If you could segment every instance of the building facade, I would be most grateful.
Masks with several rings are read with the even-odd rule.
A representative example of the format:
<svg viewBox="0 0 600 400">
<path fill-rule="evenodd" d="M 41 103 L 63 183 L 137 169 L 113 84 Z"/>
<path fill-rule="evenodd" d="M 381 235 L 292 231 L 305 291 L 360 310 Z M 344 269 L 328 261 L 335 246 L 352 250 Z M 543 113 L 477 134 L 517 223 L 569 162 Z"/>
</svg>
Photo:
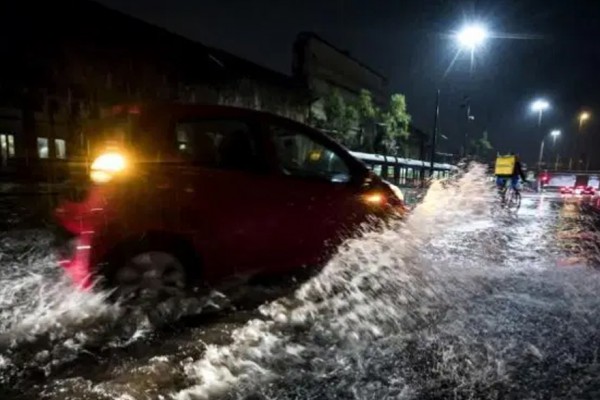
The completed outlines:
<svg viewBox="0 0 600 400">
<path fill-rule="evenodd" d="M 85 122 L 99 117 L 101 109 L 115 104 L 154 101 L 176 101 L 244 106 L 269 111 L 303 121 L 308 114 L 309 96 L 306 88 L 291 77 L 270 70 L 218 49 L 208 47 L 88 0 L 58 0 L 52 1 L 22 0 L 0 4 L 0 43 L 7 57 L 0 67 L 0 179 L 30 178 L 57 179 L 64 177 L 67 161 L 87 147 L 83 130 Z"/>
<path fill-rule="evenodd" d="M 389 102 L 390 92 L 387 78 L 363 62 L 351 56 L 349 52 L 342 50 L 312 32 L 303 32 L 298 35 L 293 48 L 293 58 L 292 73 L 294 77 L 305 84 L 310 90 L 312 97 L 310 112 L 311 121 L 322 121 L 326 119 L 324 108 L 324 100 L 334 90 L 338 91 L 347 102 L 357 103 L 362 90 L 370 91 L 374 103 L 381 108 L 385 108 Z M 426 159 L 429 135 L 413 126 L 409 127 L 410 136 L 403 144 L 399 152 L 401 156 L 419 159 Z M 354 142 L 360 142 L 365 149 L 373 152 L 384 151 L 377 148 L 375 144 L 383 134 L 383 127 L 373 122 L 371 126 L 355 127 L 356 137 Z"/>
<path fill-rule="evenodd" d="M 311 91 L 314 97 L 311 107 L 311 111 L 316 118 L 324 118 L 323 105 L 323 98 L 336 89 L 346 100 L 353 101 L 357 100 L 361 90 L 365 89 L 371 92 L 375 103 L 382 106 L 387 103 L 389 95 L 387 78 L 360 61 L 354 58 L 346 51 L 340 49 L 313 33 L 303 32 L 298 35 L 293 48 L 293 57 L 292 72 L 293 76 L 302 81 Z"/>
</svg>

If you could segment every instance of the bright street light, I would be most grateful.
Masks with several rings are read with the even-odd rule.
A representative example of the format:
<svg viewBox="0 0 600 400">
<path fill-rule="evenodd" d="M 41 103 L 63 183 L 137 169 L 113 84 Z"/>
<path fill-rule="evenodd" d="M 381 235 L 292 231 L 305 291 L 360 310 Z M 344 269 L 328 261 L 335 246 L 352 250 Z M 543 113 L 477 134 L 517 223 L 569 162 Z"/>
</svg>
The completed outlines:
<svg viewBox="0 0 600 400">
<path fill-rule="evenodd" d="M 461 47 L 466 48 L 472 51 L 483 44 L 489 36 L 489 32 L 487 30 L 484 26 L 477 24 L 472 25 L 466 25 L 456 34 L 456 38 L 458 42 Z"/>
<path fill-rule="evenodd" d="M 586 122 L 590 117 L 590 113 L 583 111 L 585 112 L 581 112 L 578 117 L 579 123 L 579 131 L 581 131 L 581 129 L 585 121 Z"/>
<path fill-rule="evenodd" d="M 473 68 L 475 49 L 482 46 L 489 36 L 487 28 L 480 24 L 469 24 L 464 26 L 461 30 L 454 33 L 453 38 L 458 43 L 459 49 L 444 75 L 451 69 L 463 49 L 467 49 L 470 53 L 471 59 L 471 69 Z M 430 165 L 430 176 L 433 176 L 434 170 L 434 166 L 436 155 L 436 143 L 438 134 L 440 105 L 440 91 L 438 88 L 436 98 L 434 123 L 434 127 L 432 135 Z M 464 140 L 464 156 L 467 152 L 467 144 L 468 129 L 466 129 Z M 471 121 L 475 119 L 470 113 L 470 106 L 467 105 L 467 121 Z"/>
<path fill-rule="evenodd" d="M 531 105 L 531 110 L 538 113 L 538 126 L 541 126 L 543 112 L 549 108 L 550 108 L 550 106 L 549 102 L 543 99 L 536 99 Z"/>
<path fill-rule="evenodd" d="M 554 140 L 556 140 L 557 137 L 561 135 L 561 131 L 559 130 L 552 130 L 550 133 Z"/>
<path fill-rule="evenodd" d="M 542 112 L 549 108 L 550 106 L 549 102 L 545 100 L 541 99 L 539 99 L 534 101 L 531 105 L 531 107 L 532 111 L 537 112 Z"/>
</svg>

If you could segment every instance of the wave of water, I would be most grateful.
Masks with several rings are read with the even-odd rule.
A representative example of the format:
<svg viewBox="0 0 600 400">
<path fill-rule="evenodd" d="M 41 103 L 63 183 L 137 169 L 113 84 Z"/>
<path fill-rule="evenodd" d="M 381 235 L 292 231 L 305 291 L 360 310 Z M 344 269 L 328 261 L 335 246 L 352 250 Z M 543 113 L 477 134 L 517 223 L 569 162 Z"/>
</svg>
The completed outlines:
<svg viewBox="0 0 600 400">
<path fill-rule="evenodd" d="M 51 236 L 43 231 L 25 231 L 11 234 L 0 240 L 0 246 L 3 254 L 0 272 L 0 384 L 15 384 L 25 375 L 40 371 L 47 376 L 57 369 L 85 354 L 91 354 L 112 348 L 123 348 L 148 337 L 157 328 L 174 321 L 184 315 L 199 313 L 212 298 L 190 298 L 165 301 L 151 310 L 129 308 L 107 300 L 109 293 L 100 291 L 80 291 L 63 273 L 50 251 Z"/>
<path fill-rule="evenodd" d="M 497 206 L 481 166 L 472 166 L 464 175 L 452 181 L 434 183 L 421 203 L 407 220 L 383 231 L 370 232 L 347 242 L 319 275 L 302 286 L 292 298 L 282 299 L 262 307 L 263 318 L 254 320 L 232 334 L 232 344 L 225 346 L 208 346 L 202 358 L 184 364 L 189 386 L 173 395 L 179 400 L 202 399 L 332 399 L 494 398 L 511 397 L 547 398 L 549 392 L 571 398 L 589 394 L 600 388 L 593 378 L 600 370 L 596 356 L 600 329 L 600 280 L 595 272 L 583 269 L 555 269 L 549 226 L 557 222 L 551 218 L 523 218 L 491 212 Z M 579 375 L 571 373 L 575 367 L 588 369 Z M 560 367 L 568 368 L 563 377 L 559 375 Z M 539 210 L 520 210 L 524 213 L 544 212 Z"/>
</svg>

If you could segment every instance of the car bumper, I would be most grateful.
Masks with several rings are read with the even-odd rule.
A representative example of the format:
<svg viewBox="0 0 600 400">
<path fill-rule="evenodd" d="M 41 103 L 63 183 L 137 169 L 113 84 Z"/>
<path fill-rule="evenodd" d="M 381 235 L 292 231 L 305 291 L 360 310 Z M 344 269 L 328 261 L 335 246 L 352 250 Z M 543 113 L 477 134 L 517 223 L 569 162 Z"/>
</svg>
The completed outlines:
<svg viewBox="0 0 600 400">
<path fill-rule="evenodd" d="M 62 267 L 67 275 L 78 288 L 88 290 L 92 285 L 92 276 L 90 266 L 91 234 L 86 231 L 79 235 L 76 235 L 61 227 L 56 227 L 54 234 L 54 251 L 57 257 L 58 265 Z"/>
</svg>

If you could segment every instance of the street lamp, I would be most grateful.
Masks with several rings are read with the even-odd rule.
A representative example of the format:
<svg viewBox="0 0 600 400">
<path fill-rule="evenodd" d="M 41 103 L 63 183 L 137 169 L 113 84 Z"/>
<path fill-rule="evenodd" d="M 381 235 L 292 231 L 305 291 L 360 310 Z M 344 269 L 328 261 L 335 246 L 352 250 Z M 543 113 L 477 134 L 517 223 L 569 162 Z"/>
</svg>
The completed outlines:
<svg viewBox="0 0 600 400">
<path fill-rule="evenodd" d="M 482 46 L 489 37 L 489 32 L 482 24 L 468 24 L 454 34 L 454 38 L 461 49 L 466 49 L 470 51 L 472 60 L 476 49 Z M 432 138 L 431 151 L 430 176 L 433 176 L 436 151 L 436 143 L 438 134 L 440 99 L 440 90 L 438 89 L 436 93 L 436 101 L 434 119 L 434 126 Z M 471 111 L 467 111 L 467 117 L 468 119 Z"/>
<path fill-rule="evenodd" d="M 550 133 L 553 139 L 553 149 L 555 153 L 556 158 L 555 161 L 555 170 L 558 170 L 559 158 L 559 152 L 556 151 L 556 140 L 561 134 L 561 132 L 562 131 L 554 129 L 556 130 L 552 130 Z"/>
<path fill-rule="evenodd" d="M 589 164 L 589 157 L 584 156 L 587 155 L 587 151 L 580 152 L 580 147 L 583 148 L 585 141 L 581 136 L 582 131 L 584 123 L 589 120 L 591 116 L 589 112 L 584 111 L 579 114 L 578 119 L 579 123 L 578 132 L 580 134 L 577 138 L 575 146 L 576 150 L 576 156 L 579 164 L 584 162 L 584 158 L 587 158 L 586 167 L 587 171 Z M 580 160 L 579 154 L 583 155 Z"/>
<path fill-rule="evenodd" d="M 543 99 L 536 99 L 531 105 L 531 110 L 538 113 L 538 126 L 541 126 L 543 112 L 549 108 L 550 106 L 549 102 Z"/>
<path fill-rule="evenodd" d="M 583 124 L 590 118 L 590 114 L 589 113 L 584 111 L 585 112 L 581 112 L 578 117 L 579 123 L 579 131 L 581 131 Z"/>
<path fill-rule="evenodd" d="M 481 46 L 486 41 L 489 36 L 487 29 L 483 26 L 478 24 L 473 24 L 471 25 L 465 25 L 461 30 L 456 33 L 456 39 L 461 48 L 464 48 L 473 51 L 477 48 Z"/>
<path fill-rule="evenodd" d="M 540 150 L 538 164 L 538 168 L 541 170 L 543 160 L 543 156 L 545 143 L 545 136 L 544 136 L 541 141 L 540 146 Z M 550 135 L 553 139 L 553 146 L 555 146 L 556 140 L 561 134 L 560 130 L 555 129 L 550 132 Z"/>
</svg>

